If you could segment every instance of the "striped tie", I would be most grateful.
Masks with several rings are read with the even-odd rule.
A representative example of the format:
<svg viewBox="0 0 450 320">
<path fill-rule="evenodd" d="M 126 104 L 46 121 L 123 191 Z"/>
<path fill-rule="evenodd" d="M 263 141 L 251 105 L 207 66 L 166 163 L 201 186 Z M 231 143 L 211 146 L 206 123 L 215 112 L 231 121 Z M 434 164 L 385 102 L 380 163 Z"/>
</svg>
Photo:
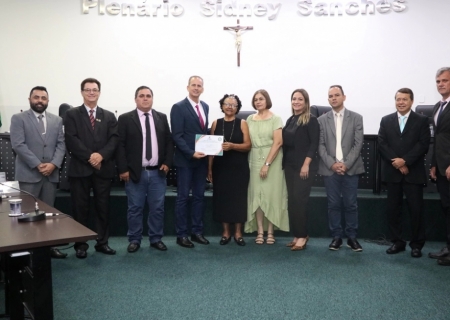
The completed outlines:
<svg viewBox="0 0 450 320">
<path fill-rule="evenodd" d="M 92 127 L 94 130 L 95 123 L 95 119 L 93 115 L 94 111 L 95 110 L 90 110 L 89 113 L 90 111 L 90 116 L 89 116 Z"/>
</svg>

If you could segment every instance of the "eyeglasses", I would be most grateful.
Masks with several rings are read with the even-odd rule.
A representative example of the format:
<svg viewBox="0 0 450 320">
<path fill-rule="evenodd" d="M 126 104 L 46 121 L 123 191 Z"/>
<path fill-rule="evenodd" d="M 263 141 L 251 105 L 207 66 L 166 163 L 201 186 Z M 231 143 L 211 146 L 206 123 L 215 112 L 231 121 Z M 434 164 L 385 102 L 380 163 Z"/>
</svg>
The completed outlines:
<svg viewBox="0 0 450 320">
<path fill-rule="evenodd" d="M 225 103 L 222 105 L 226 107 L 237 108 L 237 105 L 226 103 Z"/>
<path fill-rule="evenodd" d="M 97 89 L 83 89 L 82 91 L 86 92 L 87 93 L 92 93 L 90 92 L 97 93 L 101 91 Z"/>
</svg>

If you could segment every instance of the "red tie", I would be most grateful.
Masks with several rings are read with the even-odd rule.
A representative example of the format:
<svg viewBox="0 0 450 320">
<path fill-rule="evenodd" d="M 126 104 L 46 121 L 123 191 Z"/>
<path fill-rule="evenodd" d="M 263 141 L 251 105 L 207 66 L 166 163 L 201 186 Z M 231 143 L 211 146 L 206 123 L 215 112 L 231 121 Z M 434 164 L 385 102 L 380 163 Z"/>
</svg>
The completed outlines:
<svg viewBox="0 0 450 320">
<path fill-rule="evenodd" d="M 199 107 L 197 104 L 195 107 L 197 110 L 198 115 L 200 123 L 202 129 L 204 130 L 205 126 L 205 124 L 199 109 Z"/>
<path fill-rule="evenodd" d="M 89 110 L 90 114 L 89 116 L 92 127 L 93 129 L 95 124 L 95 119 L 93 115 L 94 111 L 95 110 L 90 110 L 90 112 Z"/>
</svg>

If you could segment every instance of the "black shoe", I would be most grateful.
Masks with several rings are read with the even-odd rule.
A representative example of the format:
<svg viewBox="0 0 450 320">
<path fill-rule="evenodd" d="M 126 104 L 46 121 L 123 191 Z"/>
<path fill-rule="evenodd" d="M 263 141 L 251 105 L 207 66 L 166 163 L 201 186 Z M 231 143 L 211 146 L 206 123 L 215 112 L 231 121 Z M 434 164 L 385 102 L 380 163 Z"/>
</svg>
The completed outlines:
<svg viewBox="0 0 450 320">
<path fill-rule="evenodd" d="M 227 237 L 229 238 L 223 236 L 220 240 L 219 244 L 221 245 L 225 245 L 229 243 L 231 239 L 231 237 Z"/>
<path fill-rule="evenodd" d="M 438 262 L 436 262 L 440 265 L 445 266 L 450 266 L 450 257 L 448 256 L 441 259 L 438 259 Z"/>
<path fill-rule="evenodd" d="M 421 249 L 417 248 L 413 248 L 411 252 L 411 257 L 415 258 L 419 258 L 422 257 Z"/>
<path fill-rule="evenodd" d="M 448 247 L 444 247 L 438 252 L 433 253 L 429 253 L 428 256 L 429 258 L 438 259 L 444 258 L 448 256 L 449 255 L 449 251 Z"/>
<path fill-rule="evenodd" d="M 193 248 L 194 246 L 194 244 L 186 237 L 177 237 L 176 243 L 181 246 L 187 248 Z"/>
<path fill-rule="evenodd" d="M 209 243 L 209 241 L 205 238 L 204 237 L 202 234 L 192 234 L 191 237 L 191 241 L 193 241 L 204 245 L 208 245 Z"/>
<path fill-rule="evenodd" d="M 333 250 L 335 251 L 340 250 L 338 249 L 342 246 L 342 242 L 343 243 L 341 238 L 334 238 L 330 244 L 329 246 L 329 250 Z"/>
<path fill-rule="evenodd" d="M 140 246 L 140 244 L 135 242 L 131 242 L 128 246 L 127 250 L 129 253 L 133 253 L 139 250 Z"/>
<path fill-rule="evenodd" d="M 99 252 L 109 255 L 115 255 L 116 253 L 116 251 L 112 249 L 106 244 L 102 245 L 96 245 L 95 248 L 96 251 Z"/>
<path fill-rule="evenodd" d="M 50 248 L 50 252 L 51 258 L 58 259 L 63 259 L 67 257 L 67 254 L 62 252 L 56 248 Z"/>
<path fill-rule="evenodd" d="M 245 246 L 246 244 L 243 238 L 244 237 L 240 237 L 238 238 L 234 237 L 234 241 L 235 241 L 237 245 L 241 246 Z"/>
<path fill-rule="evenodd" d="M 386 250 L 386 253 L 389 254 L 396 254 L 400 252 L 405 251 L 405 245 L 401 245 L 394 243 L 391 247 Z"/>
<path fill-rule="evenodd" d="M 77 249 L 76 252 L 76 257 L 80 259 L 85 259 L 87 256 L 87 251 L 84 249 Z"/>
<path fill-rule="evenodd" d="M 167 251 L 167 247 L 166 246 L 162 241 L 157 241 L 159 242 L 152 243 L 151 242 L 150 247 L 152 247 L 158 250 L 163 251 Z"/>
<path fill-rule="evenodd" d="M 347 242 L 347 246 L 353 250 L 351 251 L 358 252 L 362 252 L 363 250 L 361 246 L 357 240 L 356 238 L 348 238 Z"/>
</svg>

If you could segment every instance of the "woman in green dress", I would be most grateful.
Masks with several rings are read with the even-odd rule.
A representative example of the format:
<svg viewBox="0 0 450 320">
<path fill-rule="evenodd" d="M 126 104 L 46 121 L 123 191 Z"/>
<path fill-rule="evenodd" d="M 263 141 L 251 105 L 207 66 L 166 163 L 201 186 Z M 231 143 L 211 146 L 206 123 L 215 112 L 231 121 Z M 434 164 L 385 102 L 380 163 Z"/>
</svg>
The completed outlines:
<svg viewBox="0 0 450 320">
<path fill-rule="evenodd" d="M 258 112 L 247 118 L 252 146 L 249 156 L 250 176 L 250 180 L 248 192 L 248 204 L 247 221 L 245 225 L 245 232 L 249 233 L 257 231 L 257 236 L 255 240 L 256 244 L 263 244 L 265 240 L 267 244 L 275 244 L 275 239 L 273 233 L 275 228 L 285 231 L 289 231 L 289 225 L 287 207 L 287 193 L 284 172 L 282 169 L 282 122 L 281 118 L 270 111 L 272 104 L 270 97 L 266 90 L 257 90 L 253 96 L 252 101 L 252 106 Z M 267 239 L 264 238 L 264 230 L 267 230 Z"/>
</svg>

